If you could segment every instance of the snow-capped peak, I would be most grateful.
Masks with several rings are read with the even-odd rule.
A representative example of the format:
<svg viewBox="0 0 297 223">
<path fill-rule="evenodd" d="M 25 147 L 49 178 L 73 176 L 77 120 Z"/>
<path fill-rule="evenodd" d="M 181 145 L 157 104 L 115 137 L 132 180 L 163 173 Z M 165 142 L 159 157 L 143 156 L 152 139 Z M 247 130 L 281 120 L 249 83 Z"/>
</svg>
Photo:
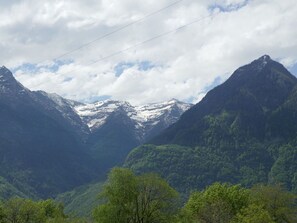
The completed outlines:
<svg viewBox="0 0 297 223">
<path fill-rule="evenodd" d="M 124 101 L 107 100 L 93 103 L 94 104 L 84 104 L 74 107 L 75 110 L 79 116 L 80 116 L 84 123 L 88 125 L 91 131 L 94 131 L 102 126 L 107 120 L 110 115 L 116 112 L 124 112 L 131 120 L 135 124 L 135 129 L 140 136 L 141 137 L 150 129 L 162 122 L 162 125 L 168 126 L 176 122 L 182 113 L 191 107 L 191 105 L 186 103 L 181 102 L 175 99 L 173 99 L 168 101 L 160 103 L 154 103 L 146 105 L 138 106 L 133 106 L 129 103 Z"/>
<path fill-rule="evenodd" d="M 136 116 L 132 117 L 133 119 L 138 120 L 141 122 L 146 122 L 159 117 L 165 113 L 163 112 L 169 111 L 175 106 L 181 110 L 184 111 L 190 108 L 190 105 L 186 103 L 183 103 L 175 99 L 171 99 L 171 100 L 165 102 L 148 104 L 149 105 L 138 106 L 134 107 L 137 112 Z"/>
<path fill-rule="evenodd" d="M 89 126 L 90 130 L 93 130 L 98 128 L 104 124 L 109 115 L 117 110 L 121 109 L 126 111 L 128 112 L 133 111 L 133 107 L 127 102 L 118 101 L 112 100 L 104 100 L 106 101 L 102 101 L 96 102 L 92 104 L 84 104 L 76 106 L 74 108 L 77 113 L 85 123 Z"/>
</svg>

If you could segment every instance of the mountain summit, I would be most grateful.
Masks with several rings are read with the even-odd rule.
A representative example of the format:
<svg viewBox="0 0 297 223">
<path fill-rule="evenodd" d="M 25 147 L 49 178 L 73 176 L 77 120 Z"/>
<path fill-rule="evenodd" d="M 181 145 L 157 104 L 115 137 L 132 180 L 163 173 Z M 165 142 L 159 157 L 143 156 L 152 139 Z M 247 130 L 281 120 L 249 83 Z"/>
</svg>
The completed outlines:
<svg viewBox="0 0 297 223">
<path fill-rule="evenodd" d="M 231 85 L 231 88 L 236 90 L 240 89 L 241 91 L 245 89 L 255 96 L 263 107 L 274 108 L 280 105 L 286 98 L 292 89 L 295 85 L 297 81 L 296 77 L 291 74 L 283 65 L 275 61 L 271 60 L 269 56 L 265 55 L 256 60 L 249 64 L 242 67 L 235 71 L 231 78 L 225 83 Z"/>
<path fill-rule="evenodd" d="M 9 70 L 4 66 L 3 65 L 0 69 L 0 92 L 2 95 L 6 93 L 7 94 L 17 94 L 15 95 L 21 94 L 25 94 L 28 90 L 22 85 L 17 81 L 15 79 L 12 74 L 10 70 Z"/>
<path fill-rule="evenodd" d="M 0 67 L 0 76 L 1 82 L 9 80 L 14 79 L 12 74 L 10 70 L 8 70 L 5 66 L 1 66 L 3 67 Z"/>
<path fill-rule="evenodd" d="M 283 65 L 271 59 L 266 55 L 246 65 L 241 67 L 235 71 L 227 81 L 211 90 L 201 101 L 186 112 L 176 124 L 172 126 L 166 131 L 151 141 L 158 144 L 177 143 L 177 144 L 190 145 L 204 144 L 205 136 L 203 132 L 207 129 L 210 123 L 206 123 L 207 117 L 213 116 L 217 117 L 224 114 L 228 113 L 229 123 L 233 129 L 237 128 L 256 138 L 261 139 L 268 135 L 267 128 L 267 115 L 271 116 L 271 112 L 284 104 L 295 88 L 297 83 L 297 78 L 290 73 Z M 228 135 L 232 135 L 235 133 L 228 131 Z"/>
</svg>

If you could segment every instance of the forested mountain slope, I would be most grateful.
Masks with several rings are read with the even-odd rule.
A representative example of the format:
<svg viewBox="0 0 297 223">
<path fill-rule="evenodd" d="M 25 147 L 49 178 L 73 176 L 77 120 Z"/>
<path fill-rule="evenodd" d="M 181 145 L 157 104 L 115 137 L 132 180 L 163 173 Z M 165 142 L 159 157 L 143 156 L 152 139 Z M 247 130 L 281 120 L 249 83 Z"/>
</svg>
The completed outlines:
<svg viewBox="0 0 297 223">
<path fill-rule="evenodd" d="M 158 172 L 181 191 L 186 192 L 196 187 L 202 188 L 216 181 L 238 183 L 248 186 L 260 182 L 282 182 L 290 189 L 297 191 L 297 151 L 296 147 L 297 125 L 297 79 L 281 64 L 273 60 L 269 56 L 265 55 L 247 65 L 241 67 L 235 71 L 227 81 L 211 90 L 200 102 L 184 113 L 178 122 L 174 124 L 152 140 L 146 145 L 141 146 L 130 153 L 126 161 L 125 165 L 133 169 L 137 172 Z"/>
</svg>

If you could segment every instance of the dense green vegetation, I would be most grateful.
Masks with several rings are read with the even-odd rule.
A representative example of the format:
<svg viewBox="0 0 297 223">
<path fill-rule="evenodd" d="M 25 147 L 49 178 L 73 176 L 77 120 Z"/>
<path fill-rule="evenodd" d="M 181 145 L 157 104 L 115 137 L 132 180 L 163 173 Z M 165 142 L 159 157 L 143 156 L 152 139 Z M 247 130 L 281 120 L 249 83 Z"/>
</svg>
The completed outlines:
<svg viewBox="0 0 297 223">
<path fill-rule="evenodd" d="M 233 185 L 216 183 L 201 191 L 192 193 L 183 210 L 183 219 L 187 220 L 184 222 L 201 223 L 265 223 L 296 222 L 297 218 L 296 199 L 295 195 L 284 190 L 279 185 L 271 186 L 257 185 L 250 189 L 245 189 L 237 185 Z"/>
<path fill-rule="evenodd" d="M 193 148 L 184 146 L 174 145 L 163 145 L 159 146 L 153 145 L 144 145 L 137 148 L 130 153 L 126 161 L 125 166 L 130 168 L 137 173 L 154 172 L 158 173 L 180 192 L 188 194 L 192 190 L 197 188 L 202 189 L 214 182 L 227 182 L 235 184 L 239 183 L 244 186 L 249 187 L 258 183 L 281 183 L 288 189 L 297 193 L 297 152 L 296 147 L 291 144 L 283 144 L 285 145 L 251 143 L 250 145 L 244 145 L 236 150 L 232 146 L 231 149 L 222 147 L 214 148 L 197 146 Z"/>
<path fill-rule="evenodd" d="M 94 210 L 94 218 L 96 222 L 104 223 L 107 222 L 120 223 L 124 222 L 135 223 L 148 223 L 157 222 L 180 223 L 283 223 L 281 222 L 293 223 L 297 221 L 297 210 L 296 195 L 283 189 L 279 184 L 266 186 L 261 184 L 253 186 L 250 190 L 238 185 L 233 185 L 225 183 L 215 183 L 205 188 L 204 190 L 192 192 L 190 196 L 185 204 L 180 203 L 177 192 L 172 188 L 162 179 L 156 175 L 152 174 L 134 175 L 131 170 L 122 168 L 116 168 L 111 171 L 108 180 L 100 196 L 104 203 Z"/>
<path fill-rule="evenodd" d="M 114 168 L 110 173 L 108 179 L 103 187 L 96 185 L 98 190 L 96 196 L 99 202 L 93 210 L 93 216 L 89 215 L 87 219 L 77 218 L 73 218 L 65 214 L 63 205 L 52 200 L 34 201 L 29 199 L 15 198 L 0 202 L 0 223 L 70 223 L 74 222 L 81 223 L 93 222 L 104 223 L 152 223 L 156 222 L 160 223 L 164 222 L 169 223 L 295 223 L 297 220 L 297 196 L 293 193 L 286 190 L 278 184 L 270 185 L 258 184 L 249 189 L 241 186 L 224 183 L 214 183 L 202 190 L 193 191 L 185 201 L 181 202 L 178 192 L 173 189 L 165 180 L 155 174 L 149 174 L 135 175 L 131 170 L 124 168 Z M 80 202 L 85 202 L 82 196 Z M 82 206 L 76 203 L 72 205 Z"/>
<path fill-rule="evenodd" d="M 65 223 L 86 222 L 81 219 L 72 219 L 68 217 L 64 214 L 62 205 L 51 200 L 37 201 L 33 201 L 29 199 L 17 198 L 12 198 L 4 202 L 0 203 L 0 222 L 3 223 Z"/>
</svg>

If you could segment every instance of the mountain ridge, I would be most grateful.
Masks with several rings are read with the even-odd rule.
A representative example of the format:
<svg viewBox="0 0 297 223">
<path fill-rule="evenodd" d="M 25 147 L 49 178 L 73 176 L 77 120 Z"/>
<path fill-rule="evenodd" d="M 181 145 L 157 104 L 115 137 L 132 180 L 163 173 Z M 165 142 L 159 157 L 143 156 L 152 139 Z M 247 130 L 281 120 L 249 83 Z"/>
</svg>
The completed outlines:
<svg viewBox="0 0 297 223">
<path fill-rule="evenodd" d="M 232 111 L 236 102 L 242 111 L 244 109 L 251 112 L 251 116 L 255 114 L 260 115 L 264 114 L 266 109 L 273 109 L 277 106 L 280 106 L 289 95 L 297 83 L 297 78 L 291 74 L 283 65 L 275 61 L 271 60 L 269 56 L 265 55 L 250 63 L 239 68 L 222 84 L 209 91 L 204 98 L 181 116 L 180 121 L 171 126 L 167 132 L 168 134 L 163 138 L 168 138 L 172 131 L 174 131 L 175 126 L 180 126 L 177 128 L 183 128 L 182 126 L 192 125 L 193 122 L 198 121 L 196 117 L 202 117 L 207 114 L 217 114 L 222 112 L 222 106 L 228 110 Z M 279 80 L 273 80 L 270 78 L 275 78 L 281 76 L 286 78 Z M 159 144 L 158 137 L 150 142 Z M 277 84 L 270 86 L 270 80 Z M 275 67 L 283 72 L 275 72 Z M 244 100 L 238 101 L 240 96 L 245 98 Z M 253 102 L 248 105 L 245 103 L 248 101 Z M 265 92 L 260 94 L 260 91 Z M 174 138 L 172 142 L 174 144 Z"/>
</svg>

